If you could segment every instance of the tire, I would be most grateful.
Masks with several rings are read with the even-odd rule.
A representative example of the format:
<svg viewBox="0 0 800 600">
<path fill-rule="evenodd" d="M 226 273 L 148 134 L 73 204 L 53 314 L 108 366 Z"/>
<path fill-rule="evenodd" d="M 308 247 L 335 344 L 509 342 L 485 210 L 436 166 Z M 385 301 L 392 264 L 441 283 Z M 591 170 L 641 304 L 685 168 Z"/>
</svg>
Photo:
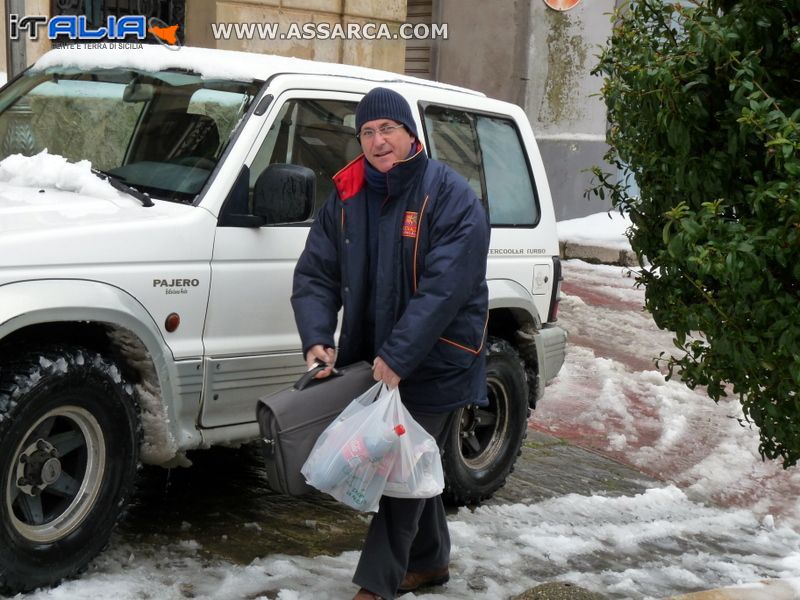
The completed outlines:
<svg viewBox="0 0 800 600">
<path fill-rule="evenodd" d="M 133 491 L 138 464 L 139 439 L 138 414 L 132 386 L 123 381 L 120 369 L 107 357 L 81 349 L 52 349 L 31 353 L 0 366 L 0 549 L 0 593 L 12 594 L 54 584 L 78 572 L 105 547 Z"/>
<path fill-rule="evenodd" d="M 477 503 L 492 496 L 495 491 L 503 486 L 521 452 L 521 446 L 525 437 L 530 410 L 528 406 L 528 388 L 524 364 L 510 343 L 500 338 L 490 338 L 488 342 L 487 365 L 487 394 L 489 402 L 488 407 L 467 406 L 456 411 L 452 428 L 445 444 L 443 459 L 445 486 L 444 498 L 447 503 L 459 505 Z"/>
</svg>

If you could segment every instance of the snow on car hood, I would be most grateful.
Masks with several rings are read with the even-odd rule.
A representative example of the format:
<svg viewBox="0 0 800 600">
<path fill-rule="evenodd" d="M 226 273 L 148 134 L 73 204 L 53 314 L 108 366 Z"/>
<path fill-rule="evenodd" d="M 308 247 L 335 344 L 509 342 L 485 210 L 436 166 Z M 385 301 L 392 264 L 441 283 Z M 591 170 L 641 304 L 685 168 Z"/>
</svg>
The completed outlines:
<svg viewBox="0 0 800 600">
<path fill-rule="evenodd" d="M 65 228 L 74 226 L 136 218 L 138 213 L 147 211 L 138 200 L 115 190 L 113 199 L 73 192 L 68 192 L 50 188 L 21 186 L 0 182 L 0 235 L 26 231 Z"/>
<path fill-rule="evenodd" d="M 210 257 L 216 218 L 200 207 L 172 202 L 156 200 L 152 207 L 144 207 L 140 201 L 93 175 L 88 162 L 68 163 L 64 158 L 42 153 L 33 157 L 11 156 L 0 163 L 0 272 L 5 268 L 42 268 L 41 276 L 51 276 L 57 266 L 80 265 L 95 265 L 101 263 L 204 260 Z M 7 278 L 0 275 L 0 285 Z M 31 270 L 26 276 L 34 277 Z"/>
<path fill-rule="evenodd" d="M 81 193 L 103 198 L 116 198 L 118 194 L 114 188 L 106 181 L 101 180 L 91 172 L 91 164 L 87 159 L 71 164 L 65 157 L 50 154 L 46 149 L 33 156 L 27 156 L 16 154 L 10 156 L 0 162 L 0 181 L 22 186 L 40 188 L 50 188 Z"/>
<path fill-rule="evenodd" d="M 122 218 L 129 219 L 146 212 L 140 201 L 115 189 L 106 181 L 100 179 L 92 173 L 89 161 L 70 163 L 63 157 L 49 154 L 46 149 L 30 158 L 19 154 L 9 156 L 0 163 L 0 233 L 67 227 L 71 225 L 113 221 Z"/>
</svg>

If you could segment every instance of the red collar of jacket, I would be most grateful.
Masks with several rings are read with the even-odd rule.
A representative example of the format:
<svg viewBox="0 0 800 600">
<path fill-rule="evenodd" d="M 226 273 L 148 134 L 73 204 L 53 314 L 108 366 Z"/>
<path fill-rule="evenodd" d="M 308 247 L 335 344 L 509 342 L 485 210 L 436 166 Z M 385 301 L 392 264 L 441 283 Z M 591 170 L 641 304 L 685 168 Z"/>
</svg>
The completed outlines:
<svg viewBox="0 0 800 600">
<path fill-rule="evenodd" d="M 363 153 L 355 158 L 333 176 L 333 180 L 342 201 L 346 201 L 359 193 L 365 184 L 365 158 Z M 424 150 L 422 143 L 418 139 L 415 153 L 410 157 L 401 161 L 396 162 L 395 165 L 411 160 Z"/>
</svg>

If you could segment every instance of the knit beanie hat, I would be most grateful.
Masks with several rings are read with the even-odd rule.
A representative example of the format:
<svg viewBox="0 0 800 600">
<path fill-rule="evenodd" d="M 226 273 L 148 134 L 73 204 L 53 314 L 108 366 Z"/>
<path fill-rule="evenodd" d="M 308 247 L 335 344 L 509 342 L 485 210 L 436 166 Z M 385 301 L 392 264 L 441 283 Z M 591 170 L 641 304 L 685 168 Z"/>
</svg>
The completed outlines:
<svg viewBox="0 0 800 600">
<path fill-rule="evenodd" d="M 355 116 L 356 133 L 360 133 L 363 124 L 376 119 L 389 119 L 401 124 L 416 138 L 418 137 L 414 123 L 414 119 L 409 104 L 399 93 L 386 88 L 376 87 L 366 94 L 357 106 Z"/>
</svg>

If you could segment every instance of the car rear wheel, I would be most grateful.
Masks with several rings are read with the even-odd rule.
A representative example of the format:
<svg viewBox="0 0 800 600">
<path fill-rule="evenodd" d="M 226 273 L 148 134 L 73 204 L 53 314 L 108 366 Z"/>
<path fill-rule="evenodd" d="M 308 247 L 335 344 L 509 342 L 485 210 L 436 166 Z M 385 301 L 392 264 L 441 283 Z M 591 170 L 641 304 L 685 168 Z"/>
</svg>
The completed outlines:
<svg viewBox="0 0 800 600">
<path fill-rule="evenodd" d="M 443 460 L 446 488 L 444 494 L 446 502 L 457 504 L 472 504 L 488 498 L 503 485 L 514 466 L 527 430 L 527 421 L 530 411 L 528 405 L 528 388 L 524 364 L 517 352 L 509 342 L 500 338 L 490 338 L 488 342 L 487 363 L 487 389 L 488 407 L 469 405 L 457 411 L 444 451 Z"/>
</svg>

